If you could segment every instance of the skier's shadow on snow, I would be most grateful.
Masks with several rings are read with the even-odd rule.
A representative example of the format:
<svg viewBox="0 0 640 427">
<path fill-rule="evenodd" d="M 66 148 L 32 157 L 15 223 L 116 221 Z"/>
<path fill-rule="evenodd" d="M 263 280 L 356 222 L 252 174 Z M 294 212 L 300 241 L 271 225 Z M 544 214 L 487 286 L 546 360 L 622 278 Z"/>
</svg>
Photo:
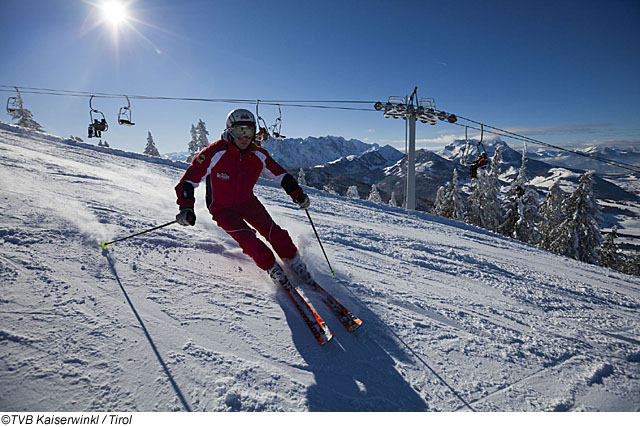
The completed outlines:
<svg viewBox="0 0 640 427">
<path fill-rule="evenodd" d="M 376 315 L 343 295 L 335 295 L 356 311 L 363 321 L 362 327 L 352 333 L 347 332 L 337 319 L 313 292 L 305 292 L 334 333 L 333 340 L 320 347 L 306 326 L 300 327 L 301 317 L 283 292 L 278 298 L 293 333 L 294 344 L 308 365 L 308 369 L 314 374 L 316 383 L 308 388 L 308 410 L 315 411 L 347 412 L 360 411 L 429 411 L 428 405 L 397 371 L 391 353 L 397 359 L 413 363 L 408 355 L 388 333 Z M 384 343 L 386 350 L 377 343 Z"/>
</svg>

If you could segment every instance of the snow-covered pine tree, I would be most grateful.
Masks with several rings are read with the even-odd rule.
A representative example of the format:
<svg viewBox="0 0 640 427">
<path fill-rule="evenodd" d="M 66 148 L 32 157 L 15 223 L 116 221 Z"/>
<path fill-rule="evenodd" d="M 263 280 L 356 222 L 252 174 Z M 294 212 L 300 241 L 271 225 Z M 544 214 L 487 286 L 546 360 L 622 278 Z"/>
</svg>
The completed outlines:
<svg viewBox="0 0 640 427">
<path fill-rule="evenodd" d="M 156 157 L 160 157 L 160 154 L 155 145 L 152 135 L 150 131 L 148 131 L 147 143 L 146 147 L 144 151 L 144 154 Z"/>
<path fill-rule="evenodd" d="M 627 274 L 640 276 L 640 252 L 637 252 L 628 256 L 623 269 L 623 272 Z"/>
<path fill-rule="evenodd" d="M 305 174 L 303 169 L 301 168 L 300 167 L 297 180 L 299 185 L 307 185 L 306 180 Z"/>
<path fill-rule="evenodd" d="M 476 178 L 471 181 L 471 192 L 467 200 L 467 209 L 465 213 L 464 221 L 469 224 L 484 228 L 484 225 L 482 219 L 482 205 L 484 197 L 484 187 L 483 183 L 486 177 L 486 174 L 484 170 L 480 169 Z M 441 192 L 439 188 L 436 197 L 436 205 L 434 205 L 434 212 L 436 214 L 435 207 L 439 201 L 438 194 Z"/>
<path fill-rule="evenodd" d="M 23 127 L 35 130 L 39 132 L 44 132 L 44 130 L 40 124 L 33 118 L 33 114 L 28 108 L 24 108 L 24 104 L 23 100 L 19 91 L 16 96 L 16 101 L 13 108 L 9 108 L 9 105 L 7 105 L 7 113 L 11 116 L 12 120 L 18 120 L 17 125 Z"/>
<path fill-rule="evenodd" d="M 39 132 L 44 132 L 44 130 L 40 124 L 34 119 L 31 111 L 25 108 L 21 109 L 22 114 L 18 121 L 17 125 L 23 127 L 35 130 Z"/>
<path fill-rule="evenodd" d="M 541 216 L 541 220 L 539 227 L 541 234 L 541 240 L 539 244 L 542 248 L 553 251 L 552 244 L 557 237 L 555 233 L 558 228 L 568 217 L 565 206 L 568 196 L 568 194 L 560 188 L 560 180 L 558 179 L 553 184 L 540 206 L 539 212 Z"/>
<path fill-rule="evenodd" d="M 593 171 L 587 171 L 580 178 L 578 188 L 568 197 L 565 207 L 568 213 L 568 218 L 552 231 L 556 237 L 551 243 L 551 250 L 574 259 L 593 264 L 598 264 L 598 249 L 601 245 L 603 238 L 598 225 L 602 220 L 601 212 L 594 195 L 592 187 Z"/>
<path fill-rule="evenodd" d="M 538 244 L 541 239 L 541 234 L 538 228 L 541 218 L 539 214 L 539 194 L 533 187 L 528 187 L 525 190 L 525 194 L 518 201 L 519 219 L 516 225 L 516 238 L 521 241 L 532 244 Z"/>
<path fill-rule="evenodd" d="M 447 185 L 439 187 L 437 191 L 435 205 L 434 203 L 433 213 L 443 217 L 459 220 L 463 220 L 465 215 L 466 208 L 465 203 L 458 186 L 458 178 L 457 169 L 454 169 L 452 179 Z"/>
<path fill-rule="evenodd" d="M 479 168 L 477 178 L 472 181 L 472 191 L 468 199 L 467 208 L 465 215 L 465 222 L 481 227 L 494 232 L 497 231 L 501 219 L 500 210 L 501 206 L 499 198 L 500 189 L 499 174 L 499 168 L 502 161 L 501 146 L 497 146 L 495 153 L 491 160 L 491 166 L 489 172 Z"/>
<path fill-rule="evenodd" d="M 397 201 L 396 200 L 396 196 L 394 191 L 392 191 L 388 204 L 389 205 L 393 207 L 398 207 Z"/>
<path fill-rule="evenodd" d="M 623 271 L 625 264 L 625 256 L 620 252 L 615 240 L 618 235 L 618 227 L 614 226 L 609 234 L 606 235 L 599 250 L 599 263 L 601 266 L 610 268 L 616 270 Z"/>
<path fill-rule="evenodd" d="M 502 217 L 502 221 L 498 228 L 498 232 L 508 237 L 516 238 L 515 234 L 516 224 L 519 220 L 518 200 L 525 194 L 522 170 L 522 167 L 512 183 L 506 195 L 506 199 L 502 209 L 503 214 Z"/>
<path fill-rule="evenodd" d="M 360 199 L 360 197 L 358 191 L 357 186 L 353 185 L 355 186 L 351 186 L 347 189 L 346 196 L 346 197 L 356 199 Z"/>
<path fill-rule="evenodd" d="M 436 195 L 434 202 L 434 206 L 431 212 L 436 215 L 442 216 L 444 217 L 447 213 L 449 211 L 447 207 L 447 187 L 448 186 L 444 185 L 437 188 Z"/>
<path fill-rule="evenodd" d="M 327 192 L 328 194 L 337 195 L 339 195 L 338 194 L 334 188 L 330 185 L 326 185 L 323 187 L 323 191 Z"/>
<path fill-rule="evenodd" d="M 485 229 L 496 232 L 500 223 L 501 204 L 500 199 L 500 182 L 499 178 L 500 170 L 500 166 L 502 163 L 502 150 L 503 146 L 497 146 L 494 154 L 491 160 L 491 164 L 489 173 L 485 175 L 483 180 L 484 192 L 481 205 L 481 214 L 483 226 Z"/>
<path fill-rule="evenodd" d="M 200 151 L 199 149 L 198 134 L 195 125 L 192 124 L 190 132 L 191 139 L 188 144 L 188 148 L 189 154 L 187 158 L 187 162 L 192 162 L 193 160 Z"/>
<path fill-rule="evenodd" d="M 527 243 L 536 244 L 540 241 L 541 236 L 536 225 L 542 220 L 538 212 L 539 206 L 539 197 L 537 191 L 527 185 L 526 162 L 526 144 L 522 155 L 522 163 L 517 176 L 511 186 L 507 194 L 507 200 L 503 211 L 505 212 L 503 221 L 497 229 L 502 234 Z"/>
<path fill-rule="evenodd" d="M 367 199 L 369 201 L 371 201 L 377 203 L 382 203 L 382 199 L 380 195 L 376 185 L 374 184 L 373 184 L 369 195 Z"/>
<path fill-rule="evenodd" d="M 197 137 L 197 152 L 200 152 L 210 145 L 208 135 L 209 137 L 209 132 L 207 131 L 205 121 L 204 123 L 200 118 L 196 127 Z"/>
</svg>

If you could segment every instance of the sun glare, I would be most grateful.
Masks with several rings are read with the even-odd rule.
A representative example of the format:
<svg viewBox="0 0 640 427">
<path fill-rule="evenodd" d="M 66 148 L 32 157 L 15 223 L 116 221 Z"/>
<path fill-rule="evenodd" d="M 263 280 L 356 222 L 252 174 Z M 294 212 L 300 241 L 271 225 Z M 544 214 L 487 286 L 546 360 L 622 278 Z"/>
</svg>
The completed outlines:
<svg viewBox="0 0 640 427">
<path fill-rule="evenodd" d="M 121 3 L 117 1 L 110 1 L 103 4 L 102 7 L 103 13 L 105 20 L 116 26 L 121 23 L 123 23 L 128 19 L 127 12 L 125 6 Z"/>
</svg>

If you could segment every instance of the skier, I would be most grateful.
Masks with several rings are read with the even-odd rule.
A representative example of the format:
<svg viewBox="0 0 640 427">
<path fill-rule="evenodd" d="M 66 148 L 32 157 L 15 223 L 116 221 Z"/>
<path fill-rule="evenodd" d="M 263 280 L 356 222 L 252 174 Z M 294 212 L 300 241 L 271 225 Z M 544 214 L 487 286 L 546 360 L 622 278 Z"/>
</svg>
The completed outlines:
<svg viewBox="0 0 640 427">
<path fill-rule="evenodd" d="M 178 224 L 185 226 L 195 226 L 196 216 L 193 208 L 195 203 L 194 190 L 204 179 L 206 183 L 206 202 L 213 219 L 224 230 L 239 244 L 245 254 L 251 257 L 258 267 L 266 271 L 275 283 L 284 284 L 288 279 L 269 247 L 256 236 L 255 229 L 269 242 L 280 258 L 306 281 L 311 281 L 310 275 L 287 231 L 278 226 L 273 220 L 263 205 L 253 193 L 253 189 L 261 173 L 280 184 L 296 204 L 302 209 L 309 208 L 310 200 L 293 177 L 269 155 L 267 151 L 256 144 L 256 122 L 253 114 L 245 109 L 235 109 L 228 114 L 225 128 L 220 140 L 208 146 L 196 156 L 175 188 L 180 211 L 176 217 Z"/>
<path fill-rule="evenodd" d="M 471 164 L 470 169 L 470 175 L 473 179 L 477 177 L 477 169 L 480 168 L 484 168 L 488 165 L 489 161 L 488 156 L 486 152 L 482 152 L 482 153 L 479 158 L 475 162 Z"/>
</svg>

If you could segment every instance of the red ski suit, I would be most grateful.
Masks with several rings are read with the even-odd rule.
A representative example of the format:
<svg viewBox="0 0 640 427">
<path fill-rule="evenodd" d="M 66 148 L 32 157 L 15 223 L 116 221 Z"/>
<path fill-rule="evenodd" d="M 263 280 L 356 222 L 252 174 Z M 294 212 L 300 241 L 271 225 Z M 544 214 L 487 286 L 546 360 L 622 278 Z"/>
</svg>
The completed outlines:
<svg viewBox="0 0 640 427">
<path fill-rule="evenodd" d="M 177 203 L 181 209 L 193 208 L 195 203 L 194 190 L 202 181 L 206 181 L 207 191 L 206 199 L 208 208 L 213 218 L 232 238 L 238 242 L 244 253 L 251 257 L 261 269 L 266 270 L 273 266 L 275 259 L 273 252 L 256 236 L 255 231 L 248 224 L 255 228 L 272 246 L 278 255 L 284 259 L 295 257 L 297 250 L 288 233 L 274 222 L 262 204 L 253 193 L 253 189 L 261 173 L 279 183 L 293 199 L 303 192 L 296 180 L 263 149 L 252 144 L 245 150 L 241 151 L 232 142 L 222 139 L 205 148 L 193 161 L 176 187 Z"/>
</svg>

